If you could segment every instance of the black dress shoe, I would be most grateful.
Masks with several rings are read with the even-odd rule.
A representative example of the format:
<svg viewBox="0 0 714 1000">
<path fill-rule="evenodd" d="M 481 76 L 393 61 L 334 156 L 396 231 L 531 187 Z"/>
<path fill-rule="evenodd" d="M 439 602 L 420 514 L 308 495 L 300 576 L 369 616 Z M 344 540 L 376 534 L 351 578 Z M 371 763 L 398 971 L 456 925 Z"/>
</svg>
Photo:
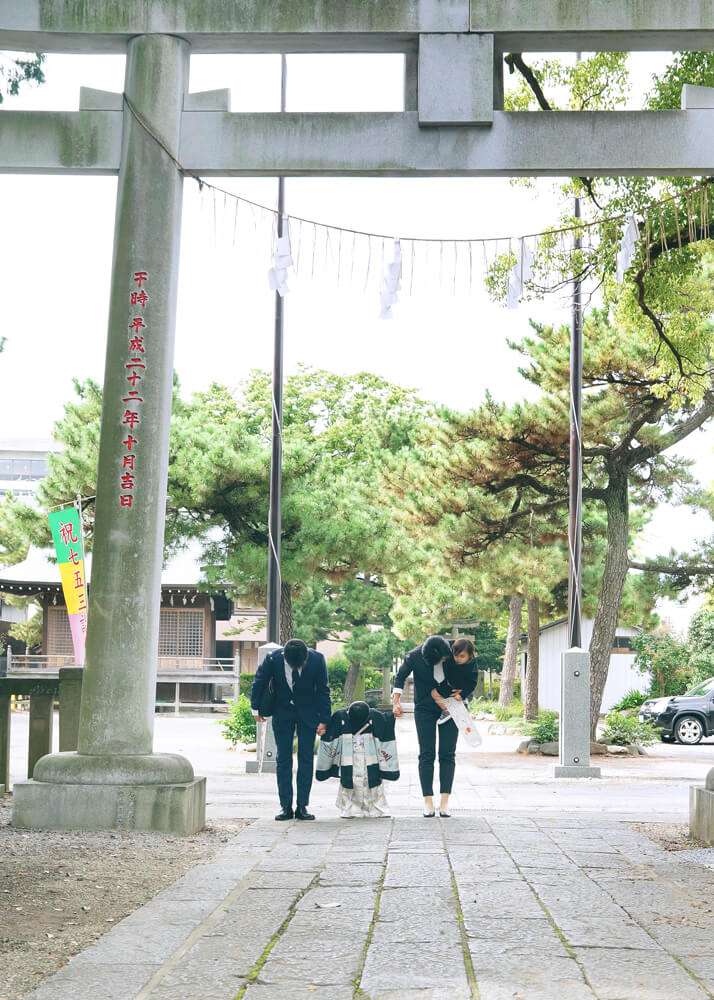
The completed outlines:
<svg viewBox="0 0 714 1000">
<path fill-rule="evenodd" d="M 275 821 L 285 821 L 294 819 L 294 814 L 292 808 L 283 808 L 280 813 L 275 816 Z"/>
<path fill-rule="evenodd" d="M 307 811 L 307 808 L 304 806 L 297 806 L 295 813 L 295 819 L 300 820 L 315 820 L 315 816 Z"/>
</svg>

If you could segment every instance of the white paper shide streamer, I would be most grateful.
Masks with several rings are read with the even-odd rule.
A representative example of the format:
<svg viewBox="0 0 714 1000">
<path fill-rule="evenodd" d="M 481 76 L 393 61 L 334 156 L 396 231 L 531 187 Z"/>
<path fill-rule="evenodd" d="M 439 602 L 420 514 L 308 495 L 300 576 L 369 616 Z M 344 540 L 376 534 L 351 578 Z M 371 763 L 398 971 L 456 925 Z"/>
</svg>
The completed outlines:
<svg viewBox="0 0 714 1000">
<path fill-rule="evenodd" d="M 516 254 L 516 261 L 509 275 L 506 304 L 509 309 L 517 308 L 523 293 L 525 283 L 529 280 L 533 266 L 533 253 L 525 239 L 521 239 Z"/>
<path fill-rule="evenodd" d="M 269 285 L 272 291 L 276 291 L 283 298 L 289 290 L 288 285 L 288 273 L 293 264 L 289 235 L 286 231 L 286 234 L 277 238 L 273 267 L 268 272 Z"/>
<path fill-rule="evenodd" d="M 393 260 L 386 266 L 385 273 L 381 289 L 381 306 L 380 319 L 392 319 L 392 308 L 397 301 L 399 290 L 401 286 L 402 264 L 401 242 L 398 238 L 394 242 L 394 253 Z"/>
<path fill-rule="evenodd" d="M 634 215 L 630 215 L 624 226 L 621 243 L 617 258 L 616 276 L 618 283 L 622 283 L 625 275 L 633 260 L 639 238 L 639 229 L 637 221 Z"/>
</svg>

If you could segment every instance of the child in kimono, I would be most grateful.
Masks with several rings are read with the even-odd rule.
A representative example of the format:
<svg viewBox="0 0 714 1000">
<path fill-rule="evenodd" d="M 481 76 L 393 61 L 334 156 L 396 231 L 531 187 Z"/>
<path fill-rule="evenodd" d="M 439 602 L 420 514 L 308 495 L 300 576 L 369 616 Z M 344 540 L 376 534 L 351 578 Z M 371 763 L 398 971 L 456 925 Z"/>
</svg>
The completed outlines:
<svg viewBox="0 0 714 1000">
<path fill-rule="evenodd" d="M 395 720 L 392 712 L 382 712 L 371 708 L 364 702 L 355 702 L 346 710 L 340 710 L 333 713 L 326 732 L 321 736 L 316 765 L 316 777 L 319 781 L 338 776 L 340 783 L 336 804 L 342 818 L 371 817 L 387 817 L 389 813 L 383 783 L 386 779 L 393 781 L 399 778 L 398 761 L 395 736 Z"/>
</svg>

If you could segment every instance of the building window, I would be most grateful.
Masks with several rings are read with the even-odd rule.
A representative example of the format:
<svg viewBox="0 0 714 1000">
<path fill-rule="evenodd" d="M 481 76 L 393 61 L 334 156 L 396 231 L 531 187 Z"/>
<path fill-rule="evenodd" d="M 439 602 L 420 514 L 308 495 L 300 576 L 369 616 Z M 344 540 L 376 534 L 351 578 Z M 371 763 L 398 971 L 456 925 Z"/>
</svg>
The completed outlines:
<svg viewBox="0 0 714 1000">
<path fill-rule="evenodd" d="M 613 647 L 612 652 L 622 654 L 635 652 L 632 643 L 634 637 L 628 636 L 616 636 L 613 642 Z"/>
<path fill-rule="evenodd" d="M 0 460 L 0 478 L 7 480 L 39 480 L 43 478 L 47 475 L 48 468 L 46 459 L 33 459 L 5 458 Z"/>
<path fill-rule="evenodd" d="M 48 615 L 47 629 L 48 643 L 47 653 L 51 655 L 66 656 L 74 657 L 74 651 L 68 615 L 65 607 L 50 607 L 45 610 Z"/>
<path fill-rule="evenodd" d="M 166 657 L 176 656 L 189 657 L 202 657 L 204 653 L 204 610 L 174 609 L 161 609 L 160 616 L 159 643 L 159 656 Z"/>
</svg>

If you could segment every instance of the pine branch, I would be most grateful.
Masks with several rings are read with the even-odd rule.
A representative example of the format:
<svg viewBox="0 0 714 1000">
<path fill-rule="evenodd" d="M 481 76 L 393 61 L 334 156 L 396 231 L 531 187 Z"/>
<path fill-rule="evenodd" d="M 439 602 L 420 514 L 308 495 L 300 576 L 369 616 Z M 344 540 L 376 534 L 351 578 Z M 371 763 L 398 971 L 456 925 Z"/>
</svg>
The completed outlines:
<svg viewBox="0 0 714 1000">
<path fill-rule="evenodd" d="M 648 445 L 633 449 L 630 453 L 628 463 L 629 468 L 633 468 L 652 458 L 656 457 L 683 440 L 696 430 L 703 426 L 714 414 L 714 391 L 710 389 L 705 395 L 702 405 L 687 419 L 677 424 L 655 444 Z"/>
<path fill-rule="evenodd" d="M 548 100 L 533 69 L 525 62 L 521 53 L 509 53 L 504 58 L 511 74 L 516 70 L 521 74 L 532 91 L 542 111 L 553 111 L 553 107 Z M 587 177 L 578 177 L 587 192 L 589 197 L 598 209 L 603 208 L 595 198 L 592 179 Z"/>
<path fill-rule="evenodd" d="M 704 563 L 680 564 L 659 560 L 650 560 L 643 562 L 629 560 L 629 568 L 648 572 L 652 572 L 660 574 L 685 577 L 714 575 L 714 565 Z"/>
</svg>

